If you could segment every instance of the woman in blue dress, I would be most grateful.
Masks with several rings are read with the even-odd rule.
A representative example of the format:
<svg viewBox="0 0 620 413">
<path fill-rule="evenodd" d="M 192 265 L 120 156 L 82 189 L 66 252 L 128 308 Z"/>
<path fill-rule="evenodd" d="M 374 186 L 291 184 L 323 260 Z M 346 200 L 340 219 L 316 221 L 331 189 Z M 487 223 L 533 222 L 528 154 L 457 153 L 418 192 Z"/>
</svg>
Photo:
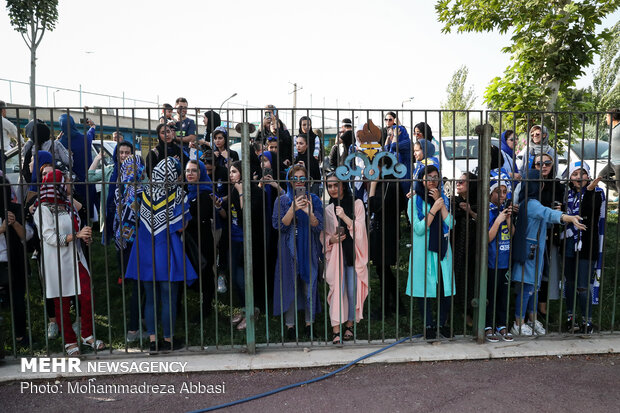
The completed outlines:
<svg viewBox="0 0 620 413">
<path fill-rule="evenodd" d="M 139 223 L 137 236 L 132 248 L 130 257 L 127 267 L 126 278 L 140 280 L 144 285 L 146 298 L 145 309 L 145 316 L 151 351 L 162 350 L 170 350 L 177 347 L 172 344 L 177 305 L 176 301 L 178 289 L 184 280 L 189 286 L 198 276 L 184 252 L 180 234 L 191 219 L 187 198 L 178 182 L 181 173 L 181 163 L 173 157 L 167 157 L 159 162 L 152 171 L 150 184 L 144 184 L 139 215 Z M 156 304 L 161 306 L 160 320 L 163 326 L 163 342 L 156 342 Z"/>
<path fill-rule="evenodd" d="M 278 245 L 274 282 L 274 315 L 284 314 L 287 331 L 286 335 L 289 340 L 295 340 L 296 336 L 295 328 L 296 314 L 298 310 L 305 309 L 305 335 L 312 339 L 312 324 L 316 314 L 321 311 L 317 287 L 319 258 L 322 252 L 320 236 L 323 226 L 323 214 L 322 203 L 318 196 L 307 191 L 307 171 L 302 165 L 295 165 L 289 171 L 288 176 L 287 193 L 276 198 L 272 218 L 272 225 L 280 233 Z"/>
</svg>

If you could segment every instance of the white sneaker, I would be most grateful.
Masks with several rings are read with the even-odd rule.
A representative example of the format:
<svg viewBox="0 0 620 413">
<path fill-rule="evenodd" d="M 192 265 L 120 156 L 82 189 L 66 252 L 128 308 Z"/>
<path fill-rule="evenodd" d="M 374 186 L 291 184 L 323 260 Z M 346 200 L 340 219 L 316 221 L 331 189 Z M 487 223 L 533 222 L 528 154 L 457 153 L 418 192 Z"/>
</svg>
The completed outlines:
<svg viewBox="0 0 620 413">
<path fill-rule="evenodd" d="M 527 324 L 524 324 L 519 327 L 516 323 L 513 323 L 513 327 L 511 329 L 511 333 L 515 336 L 532 336 L 533 334 L 532 328 Z"/>
<path fill-rule="evenodd" d="M 57 338 L 58 336 L 59 331 L 58 324 L 54 322 L 49 322 L 48 327 L 47 333 L 48 335 L 48 339 L 53 340 Z"/>
<path fill-rule="evenodd" d="M 543 325 L 539 320 L 535 320 L 534 324 L 533 322 L 528 322 L 528 324 L 533 330 L 534 334 L 539 335 L 545 335 L 546 331 Z"/>
</svg>

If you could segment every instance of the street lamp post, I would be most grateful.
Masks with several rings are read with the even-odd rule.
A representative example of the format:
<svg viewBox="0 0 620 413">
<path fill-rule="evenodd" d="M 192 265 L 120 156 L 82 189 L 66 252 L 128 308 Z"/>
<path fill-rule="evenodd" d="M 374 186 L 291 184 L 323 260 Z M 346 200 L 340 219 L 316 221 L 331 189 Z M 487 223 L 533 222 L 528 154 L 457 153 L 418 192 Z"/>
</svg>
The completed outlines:
<svg viewBox="0 0 620 413">
<path fill-rule="evenodd" d="M 406 99 L 401 102 L 401 109 L 404 108 L 404 103 L 411 102 L 413 101 L 414 97 L 410 97 Z"/>
</svg>

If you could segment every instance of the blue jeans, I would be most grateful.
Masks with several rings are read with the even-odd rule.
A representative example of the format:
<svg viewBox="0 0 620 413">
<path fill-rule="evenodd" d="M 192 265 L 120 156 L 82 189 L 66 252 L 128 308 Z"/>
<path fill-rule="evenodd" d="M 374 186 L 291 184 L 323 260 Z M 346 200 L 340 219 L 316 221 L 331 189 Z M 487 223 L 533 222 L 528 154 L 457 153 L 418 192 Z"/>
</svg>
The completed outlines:
<svg viewBox="0 0 620 413">
<path fill-rule="evenodd" d="M 575 280 L 577 285 L 577 292 L 576 296 L 578 306 L 584 318 L 587 316 L 588 321 L 592 321 L 592 301 L 590 283 L 590 279 L 595 273 L 594 262 L 587 259 L 579 258 L 578 268 L 576 268 L 576 257 L 571 257 L 567 256 L 565 259 L 565 270 L 564 274 L 566 290 L 567 310 L 568 315 L 572 316 L 575 305 Z"/>
<path fill-rule="evenodd" d="M 344 283 L 344 290 L 347 296 L 348 304 L 347 321 L 355 321 L 356 295 L 356 277 L 355 268 L 352 266 L 345 266 L 344 269 L 343 279 Z"/>
<path fill-rule="evenodd" d="M 147 327 L 147 331 L 149 335 L 154 335 L 156 330 L 155 317 L 155 299 L 161 308 L 161 316 L 160 321 L 163 326 L 163 332 L 164 338 L 172 338 L 176 319 L 177 303 L 177 295 L 180 282 L 173 282 L 163 281 L 155 282 L 156 294 L 154 296 L 154 282 L 150 281 L 142 281 L 144 285 L 146 301 L 144 315 Z"/>
<path fill-rule="evenodd" d="M 516 281 L 515 286 L 517 294 L 515 304 L 515 317 L 518 319 L 525 319 L 525 314 L 533 314 L 537 305 L 535 298 L 535 286 L 532 284 L 517 282 Z"/>
<path fill-rule="evenodd" d="M 237 294 L 241 305 L 244 306 L 245 304 L 245 286 L 244 273 L 243 250 L 243 242 L 232 241 L 230 255 L 231 253 L 231 277 Z"/>
</svg>

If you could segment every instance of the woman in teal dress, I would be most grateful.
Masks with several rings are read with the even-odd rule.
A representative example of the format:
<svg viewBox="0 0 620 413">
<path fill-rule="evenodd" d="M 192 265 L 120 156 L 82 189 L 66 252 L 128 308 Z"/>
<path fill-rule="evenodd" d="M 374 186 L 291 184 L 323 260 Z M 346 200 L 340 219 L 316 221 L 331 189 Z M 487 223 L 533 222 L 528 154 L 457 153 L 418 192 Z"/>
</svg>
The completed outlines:
<svg viewBox="0 0 620 413">
<path fill-rule="evenodd" d="M 423 180 L 415 183 L 415 192 L 409 201 L 407 210 L 409 219 L 412 223 L 413 235 L 412 249 L 410 254 L 408 278 L 406 294 L 417 298 L 419 309 L 426 328 L 426 338 L 436 338 L 437 324 L 433 317 L 433 309 L 438 307 L 433 299 L 440 296 L 439 325 L 441 334 L 448 337 L 450 332 L 446 324 L 447 318 L 450 311 L 451 298 L 455 290 L 452 272 L 452 254 L 449 242 L 449 231 L 453 224 L 453 218 L 447 209 L 448 201 L 440 186 L 440 177 L 437 167 L 428 164 L 420 173 L 419 179 Z"/>
</svg>

